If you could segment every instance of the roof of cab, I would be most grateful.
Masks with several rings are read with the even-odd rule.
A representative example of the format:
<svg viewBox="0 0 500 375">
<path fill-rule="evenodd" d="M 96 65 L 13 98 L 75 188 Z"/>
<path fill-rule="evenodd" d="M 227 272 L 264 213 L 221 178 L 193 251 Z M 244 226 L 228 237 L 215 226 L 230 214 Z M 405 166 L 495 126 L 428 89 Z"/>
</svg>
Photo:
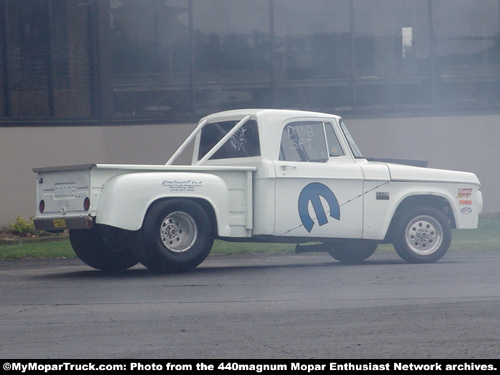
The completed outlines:
<svg viewBox="0 0 500 375">
<path fill-rule="evenodd" d="M 336 115 L 324 113 L 307 111 L 282 109 L 239 109 L 215 113 L 205 117 L 202 121 L 206 119 L 209 123 L 223 121 L 238 121 L 249 115 L 258 122 L 259 129 L 259 133 L 261 153 L 262 158 L 275 160 L 278 158 L 282 134 L 282 128 L 285 122 L 316 119 L 319 121 L 328 121 L 334 119 L 338 120 L 340 117 Z"/>
<path fill-rule="evenodd" d="M 213 122 L 214 120 L 223 121 L 237 120 L 249 115 L 253 118 L 260 120 L 272 119 L 275 120 L 280 120 L 279 123 L 287 119 L 299 117 L 335 118 L 340 118 L 336 115 L 318 112 L 287 109 L 263 109 L 254 108 L 250 109 L 240 109 L 220 112 L 208 115 L 201 120 L 206 119 L 210 122 Z"/>
</svg>

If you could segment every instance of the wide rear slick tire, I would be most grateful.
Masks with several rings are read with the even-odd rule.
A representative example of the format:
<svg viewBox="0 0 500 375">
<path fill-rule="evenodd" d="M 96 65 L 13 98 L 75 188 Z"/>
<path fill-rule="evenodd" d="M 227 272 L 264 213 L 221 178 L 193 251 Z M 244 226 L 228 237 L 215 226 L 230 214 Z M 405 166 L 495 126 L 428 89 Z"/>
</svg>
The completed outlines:
<svg viewBox="0 0 500 375">
<path fill-rule="evenodd" d="M 91 230 L 69 230 L 70 242 L 75 253 L 81 261 L 93 268 L 108 272 L 118 272 L 129 268 L 137 264 L 138 260 L 132 253 L 129 248 L 125 247 L 121 250 L 113 249 L 109 248 L 105 243 L 99 226 L 95 225 Z"/>
<path fill-rule="evenodd" d="M 409 209 L 400 217 L 395 225 L 393 243 L 395 249 L 401 258 L 410 263 L 428 263 L 435 262 L 443 257 L 450 247 L 452 235 L 451 227 L 449 219 L 440 211 L 432 207 L 423 206 L 419 207 L 413 207 Z"/>
<path fill-rule="evenodd" d="M 214 239 L 213 226 L 209 216 L 203 207 L 195 201 L 180 199 L 166 200 L 157 202 L 151 206 L 146 215 L 142 230 L 138 233 L 140 246 L 136 246 L 136 255 L 141 263 L 149 269 L 158 272 L 184 272 L 193 269 L 203 262 L 208 255 L 212 247 Z"/>
</svg>

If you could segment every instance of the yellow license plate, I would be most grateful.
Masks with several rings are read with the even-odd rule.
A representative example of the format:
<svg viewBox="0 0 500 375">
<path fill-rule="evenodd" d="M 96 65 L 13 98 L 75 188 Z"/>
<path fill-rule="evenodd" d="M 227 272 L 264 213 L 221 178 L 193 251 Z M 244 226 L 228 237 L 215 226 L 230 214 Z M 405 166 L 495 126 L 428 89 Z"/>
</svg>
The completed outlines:
<svg viewBox="0 0 500 375">
<path fill-rule="evenodd" d="M 66 228 L 66 223 L 65 219 L 54 219 L 53 222 L 54 228 Z"/>
</svg>

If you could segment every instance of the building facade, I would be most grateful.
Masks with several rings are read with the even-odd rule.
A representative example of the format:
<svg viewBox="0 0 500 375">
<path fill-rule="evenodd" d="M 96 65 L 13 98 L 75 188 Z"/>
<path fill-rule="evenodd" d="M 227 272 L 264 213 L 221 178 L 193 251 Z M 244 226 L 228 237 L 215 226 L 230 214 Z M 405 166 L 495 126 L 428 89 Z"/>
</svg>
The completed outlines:
<svg viewBox="0 0 500 375">
<path fill-rule="evenodd" d="M 478 174 L 484 185 L 486 212 L 500 212 L 500 203 L 494 192 L 500 179 L 489 167 L 500 155 L 493 143 L 500 133 L 500 0 L 112 0 L 0 0 L 0 225 L 10 222 L 18 215 L 33 215 L 34 179 L 31 168 L 38 166 L 90 162 L 164 163 L 200 116 L 220 110 L 251 107 L 294 108 L 338 113 L 350 122 L 365 152 L 385 156 L 429 159 L 431 166 L 471 170 Z"/>
</svg>

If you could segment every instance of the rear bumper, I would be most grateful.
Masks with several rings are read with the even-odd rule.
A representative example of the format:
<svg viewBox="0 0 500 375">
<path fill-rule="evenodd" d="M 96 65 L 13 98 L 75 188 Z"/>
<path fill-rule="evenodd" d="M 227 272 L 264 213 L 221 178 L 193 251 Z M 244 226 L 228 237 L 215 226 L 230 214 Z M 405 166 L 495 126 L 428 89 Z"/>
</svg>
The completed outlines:
<svg viewBox="0 0 500 375">
<path fill-rule="evenodd" d="M 59 217 L 37 218 L 34 219 L 35 230 L 57 231 L 61 231 L 67 229 L 91 229 L 93 225 L 94 221 L 91 216 L 85 215 L 87 216 L 67 217 Z"/>
</svg>

